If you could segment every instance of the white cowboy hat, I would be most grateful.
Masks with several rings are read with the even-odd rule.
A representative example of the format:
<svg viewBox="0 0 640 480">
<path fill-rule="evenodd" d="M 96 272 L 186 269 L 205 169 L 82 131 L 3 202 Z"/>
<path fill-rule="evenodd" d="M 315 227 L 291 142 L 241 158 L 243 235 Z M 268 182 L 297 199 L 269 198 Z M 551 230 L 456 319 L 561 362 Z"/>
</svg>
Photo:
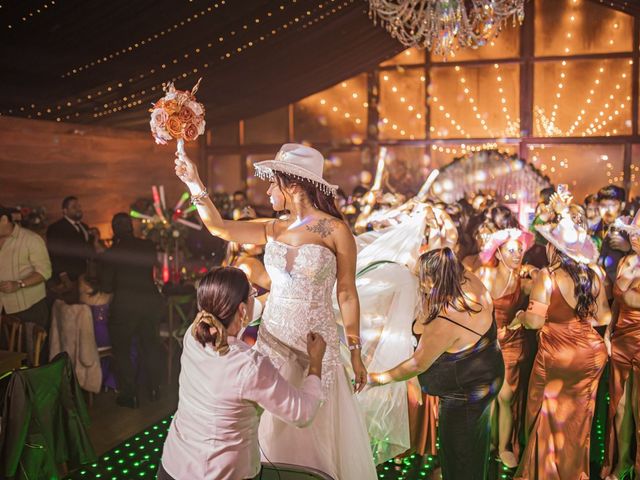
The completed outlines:
<svg viewBox="0 0 640 480">
<path fill-rule="evenodd" d="M 254 164 L 256 176 L 263 179 L 271 179 L 275 172 L 281 172 L 313 183 L 326 194 L 336 196 L 339 186 L 328 183 L 323 177 L 324 157 L 320 152 L 313 148 L 304 145 L 289 143 L 291 144 L 284 144 L 273 160 L 262 161 Z"/>
<path fill-rule="evenodd" d="M 594 263 L 598 260 L 599 252 L 595 244 L 585 229 L 575 224 L 571 218 L 567 216 L 562 218 L 557 224 L 552 223 L 548 224 L 538 225 L 535 228 L 545 239 L 560 251 L 579 263 L 588 264 Z"/>
</svg>

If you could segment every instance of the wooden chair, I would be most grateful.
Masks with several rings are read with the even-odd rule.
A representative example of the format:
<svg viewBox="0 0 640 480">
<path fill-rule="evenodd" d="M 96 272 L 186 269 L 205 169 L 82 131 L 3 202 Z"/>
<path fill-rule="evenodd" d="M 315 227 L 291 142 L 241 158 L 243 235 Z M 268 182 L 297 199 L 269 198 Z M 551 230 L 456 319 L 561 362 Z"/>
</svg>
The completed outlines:
<svg viewBox="0 0 640 480">
<path fill-rule="evenodd" d="M 97 348 L 100 361 L 104 358 L 113 356 L 112 346 L 108 345 L 109 346 L 103 346 Z M 93 407 L 94 396 L 94 392 L 87 392 L 88 396 L 88 403 L 89 407 Z M 106 388 L 102 388 L 103 391 L 106 391 Z M 104 378 L 103 381 L 104 383 Z"/>
<path fill-rule="evenodd" d="M 22 341 L 23 325 L 20 319 L 16 317 L 6 315 L 2 317 L 2 330 L 7 346 L 7 350 L 20 353 L 23 345 Z"/>
<path fill-rule="evenodd" d="M 40 360 L 42 349 L 48 335 L 47 331 L 42 327 L 38 325 L 33 325 L 33 329 L 32 334 L 33 338 L 34 352 L 33 366 L 36 367 L 40 366 Z"/>
<path fill-rule="evenodd" d="M 168 311 L 168 323 L 160 326 L 160 336 L 163 340 L 165 348 L 167 349 L 167 384 L 171 384 L 175 354 L 179 345 L 174 334 L 181 324 L 187 324 L 191 322 L 195 315 L 195 310 L 196 298 L 194 293 L 180 295 L 171 295 L 167 297 Z"/>
</svg>

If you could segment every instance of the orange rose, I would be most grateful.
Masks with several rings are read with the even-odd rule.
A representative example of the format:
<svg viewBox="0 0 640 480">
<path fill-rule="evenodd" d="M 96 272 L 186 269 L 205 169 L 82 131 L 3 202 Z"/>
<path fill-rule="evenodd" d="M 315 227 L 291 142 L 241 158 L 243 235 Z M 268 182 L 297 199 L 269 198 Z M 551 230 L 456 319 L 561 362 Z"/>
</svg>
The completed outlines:
<svg viewBox="0 0 640 480">
<path fill-rule="evenodd" d="M 188 123 L 192 121 L 194 117 L 194 113 L 190 108 L 186 106 L 182 106 L 180 110 L 178 115 L 181 121 L 185 123 Z"/>
<path fill-rule="evenodd" d="M 174 138 L 179 139 L 182 135 L 183 125 L 177 115 L 174 114 L 169 116 L 169 118 L 166 123 L 165 127 L 169 134 Z"/>
<path fill-rule="evenodd" d="M 198 127 L 193 123 L 188 123 L 185 128 L 184 130 L 183 137 L 185 141 L 192 141 L 196 139 L 199 135 Z"/>
<path fill-rule="evenodd" d="M 180 107 L 177 101 L 175 100 L 169 100 L 164 103 L 163 107 L 167 112 L 170 116 L 171 115 L 175 113 L 179 113 Z"/>
</svg>

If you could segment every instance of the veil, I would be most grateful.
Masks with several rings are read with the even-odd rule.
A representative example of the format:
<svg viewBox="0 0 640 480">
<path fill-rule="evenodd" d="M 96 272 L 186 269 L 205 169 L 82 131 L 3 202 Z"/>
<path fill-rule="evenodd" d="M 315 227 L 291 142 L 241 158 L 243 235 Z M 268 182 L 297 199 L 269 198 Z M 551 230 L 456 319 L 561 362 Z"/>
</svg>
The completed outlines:
<svg viewBox="0 0 640 480">
<path fill-rule="evenodd" d="M 369 371 L 383 371 L 391 368 L 412 356 L 415 344 L 411 328 L 420 304 L 419 282 L 416 273 L 417 261 L 422 250 L 428 245 L 430 249 L 442 246 L 446 235 L 457 237 L 456 227 L 444 211 L 416 202 L 411 212 L 399 211 L 394 218 L 396 224 L 378 231 L 368 232 L 356 237 L 358 247 L 356 284 L 360 302 L 360 327 L 363 362 Z M 407 382 L 400 382 L 368 389 L 358 394 L 357 398 L 364 412 L 376 463 L 380 464 L 410 449 L 408 388 L 419 388 L 416 378 Z M 340 320 L 337 303 L 334 299 L 334 307 Z M 426 228 L 430 239 L 425 241 Z M 429 223 L 438 228 L 429 228 Z"/>
</svg>

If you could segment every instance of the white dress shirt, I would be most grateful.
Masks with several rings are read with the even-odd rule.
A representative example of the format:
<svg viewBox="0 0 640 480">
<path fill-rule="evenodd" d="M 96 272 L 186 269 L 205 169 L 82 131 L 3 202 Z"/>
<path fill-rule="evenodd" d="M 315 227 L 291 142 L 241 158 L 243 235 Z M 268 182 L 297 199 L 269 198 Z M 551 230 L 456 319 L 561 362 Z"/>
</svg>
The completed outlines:
<svg viewBox="0 0 640 480">
<path fill-rule="evenodd" d="M 315 375 L 307 376 L 301 389 L 291 386 L 279 373 L 267 357 L 252 349 L 245 343 L 233 337 L 228 338 L 230 351 L 222 357 L 208 345 L 204 349 L 192 335 L 191 326 L 185 334 L 181 364 L 178 410 L 173 419 L 163 450 L 162 464 L 167 473 L 177 480 L 198 479 L 235 480 L 252 478 L 260 472 L 260 452 L 258 442 L 258 427 L 261 414 L 264 408 L 286 421 L 302 427 L 312 421 L 321 403 L 321 380 Z"/>
<path fill-rule="evenodd" d="M 27 277 L 34 272 L 38 272 L 46 281 L 50 278 L 52 273 L 50 260 L 44 240 L 38 234 L 14 224 L 13 232 L 5 241 L 0 250 L 0 281 L 18 281 Z M 15 293 L 0 293 L 0 311 L 4 309 L 8 315 L 26 310 L 46 297 L 45 282 L 39 284 L 18 289 Z"/>
</svg>

